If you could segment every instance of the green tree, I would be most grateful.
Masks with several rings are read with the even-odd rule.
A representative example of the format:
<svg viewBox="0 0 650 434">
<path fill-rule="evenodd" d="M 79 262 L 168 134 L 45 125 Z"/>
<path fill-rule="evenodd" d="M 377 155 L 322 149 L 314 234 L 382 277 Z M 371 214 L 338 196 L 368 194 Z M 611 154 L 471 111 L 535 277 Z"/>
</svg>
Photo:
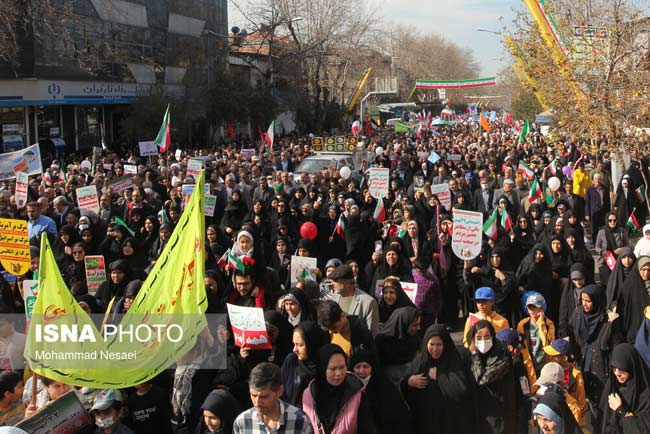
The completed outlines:
<svg viewBox="0 0 650 434">
<path fill-rule="evenodd" d="M 535 96 L 531 93 L 522 90 L 512 97 L 511 106 L 512 116 L 516 119 L 525 119 L 530 121 L 534 121 L 536 114 L 542 113 L 542 108 Z"/>
<path fill-rule="evenodd" d="M 217 124 L 223 125 L 228 122 L 239 123 L 246 123 L 250 121 L 252 129 L 259 127 L 265 129 L 276 114 L 276 105 L 272 97 L 270 89 L 265 86 L 254 87 L 242 77 L 228 72 L 224 72 L 217 75 L 210 88 L 209 92 L 208 117 Z"/>
</svg>

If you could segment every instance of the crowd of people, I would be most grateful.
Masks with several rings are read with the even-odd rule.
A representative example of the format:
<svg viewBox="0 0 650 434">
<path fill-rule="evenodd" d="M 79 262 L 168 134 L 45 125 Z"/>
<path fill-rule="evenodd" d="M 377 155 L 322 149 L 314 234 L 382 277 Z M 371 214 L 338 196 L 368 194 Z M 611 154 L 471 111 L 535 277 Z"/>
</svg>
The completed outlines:
<svg viewBox="0 0 650 434">
<path fill-rule="evenodd" d="M 298 164 L 312 153 L 311 138 L 286 136 L 247 160 L 239 155 L 246 142 L 160 155 L 155 161 L 129 151 L 46 159 L 47 174 L 30 177 L 26 207 L 16 208 L 14 180 L 0 181 L 0 217 L 27 220 L 32 264 L 26 276 L 0 277 L 0 310 L 4 314 L 25 312 L 21 282 L 38 273 L 40 236 L 49 236 L 63 279 L 79 304 L 89 313 L 126 313 L 183 213 L 183 185 L 195 183 L 187 173 L 189 157 L 203 159 L 210 194 L 216 198 L 213 216 L 205 216 L 207 313 L 226 313 L 226 304 L 263 308 L 272 350 L 236 347 L 229 324 L 211 324 L 191 352 L 154 380 L 125 390 L 92 390 L 39 377 L 34 399 L 28 375 L 19 370 L 25 337 L 10 320 L 0 318 L 0 353 L 7 354 L 15 368 L 0 372 L 0 425 L 12 426 L 72 390 L 78 396 L 95 422 L 88 432 L 120 434 L 177 433 L 475 433 L 488 434 L 555 433 L 635 434 L 650 432 L 650 224 L 646 226 L 648 155 L 631 147 L 631 160 L 618 180 L 606 145 L 595 149 L 567 139 L 549 139 L 535 132 L 520 140 L 514 126 L 493 121 L 490 133 L 468 120 L 418 135 L 379 128 L 363 139 L 367 157 L 349 173 L 328 166 L 316 173 L 294 173 Z M 467 210 L 497 217 L 497 233 L 484 236 L 480 254 L 470 261 L 457 258 L 451 247 L 454 210 Z M 385 217 L 368 188 L 368 170 L 373 167 L 390 168 L 389 192 L 382 199 Z M 108 279 L 94 292 L 88 289 L 84 257 L 104 255 Z M 101 193 L 99 213 L 79 214 L 75 189 L 94 184 Z M 291 272 L 291 256 L 316 258 L 317 266 L 298 276 Z M 196 361 L 219 355 L 227 359 L 226 369 L 203 369 Z M 452 205 L 447 209 L 430 187 L 447 184 Z M 225 254 L 242 260 L 244 268 L 221 265 Z M 124 176 L 124 165 L 138 166 L 127 182 L 110 182 Z M 304 238 L 306 222 L 317 227 L 314 236 Z M 406 293 L 406 284 L 417 284 L 415 295 Z"/>
</svg>

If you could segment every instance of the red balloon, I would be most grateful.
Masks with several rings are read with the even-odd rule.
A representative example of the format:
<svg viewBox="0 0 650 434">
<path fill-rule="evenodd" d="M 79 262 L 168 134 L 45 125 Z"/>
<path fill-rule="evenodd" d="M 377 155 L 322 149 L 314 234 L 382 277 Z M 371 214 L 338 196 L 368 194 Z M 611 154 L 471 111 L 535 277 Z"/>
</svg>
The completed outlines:
<svg viewBox="0 0 650 434">
<path fill-rule="evenodd" d="M 315 224 L 311 222 L 305 222 L 300 228 L 300 233 L 303 238 L 308 238 L 306 239 L 314 240 L 316 237 L 318 232 L 317 228 Z"/>
</svg>

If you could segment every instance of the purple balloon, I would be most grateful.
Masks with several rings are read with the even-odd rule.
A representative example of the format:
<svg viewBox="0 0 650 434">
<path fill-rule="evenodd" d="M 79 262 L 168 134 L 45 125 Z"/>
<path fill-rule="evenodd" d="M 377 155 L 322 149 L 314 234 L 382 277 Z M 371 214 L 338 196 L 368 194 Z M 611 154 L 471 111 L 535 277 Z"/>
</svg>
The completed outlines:
<svg viewBox="0 0 650 434">
<path fill-rule="evenodd" d="M 565 166 L 564 168 L 563 166 L 562 172 L 566 177 L 571 178 L 572 176 L 573 171 L 570 166 Z"/>
</svg>

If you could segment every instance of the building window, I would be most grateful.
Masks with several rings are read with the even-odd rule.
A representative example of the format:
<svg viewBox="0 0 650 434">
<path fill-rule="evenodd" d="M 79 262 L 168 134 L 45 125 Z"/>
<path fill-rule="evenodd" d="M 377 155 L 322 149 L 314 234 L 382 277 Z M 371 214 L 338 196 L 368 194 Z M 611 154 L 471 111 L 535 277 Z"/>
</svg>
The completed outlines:
<svg viewBox="0 0 650 434">
<path fill-rule="evenodd" d="M 100 127 L 100 122 L 102 114 L 101 107 L 93 106 L 77 106 L 77 129 L 79 149 L 89 148 L 93 146 L 101 146 Z"/>
</svg>

